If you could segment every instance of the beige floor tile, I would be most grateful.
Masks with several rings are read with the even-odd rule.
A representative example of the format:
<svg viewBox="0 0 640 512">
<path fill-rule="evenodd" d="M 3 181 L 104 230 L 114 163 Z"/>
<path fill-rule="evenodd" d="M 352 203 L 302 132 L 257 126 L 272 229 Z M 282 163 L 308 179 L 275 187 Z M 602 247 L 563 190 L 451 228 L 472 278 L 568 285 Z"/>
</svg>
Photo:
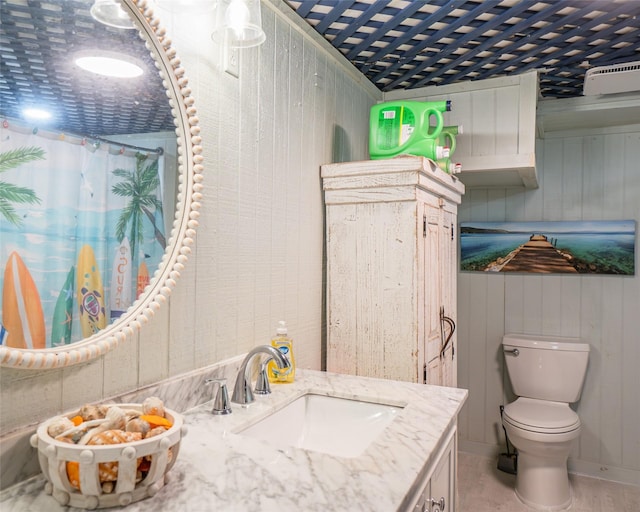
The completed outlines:
<svg viewBox="0 0 640 512">
<path fill-rule="evenodd" d="M 520 502 L 514 492 L 515 476 L 497 470 L 497 460 L 463 452 L 458 453 L 458 512 L 530 512 L 534 510 Z M 640 512 L 640 488 L 593 478 L 571 474 L 570 479 L 574 496 L 573 504 L 567 511 L 574 512 Z"/>
</svg>

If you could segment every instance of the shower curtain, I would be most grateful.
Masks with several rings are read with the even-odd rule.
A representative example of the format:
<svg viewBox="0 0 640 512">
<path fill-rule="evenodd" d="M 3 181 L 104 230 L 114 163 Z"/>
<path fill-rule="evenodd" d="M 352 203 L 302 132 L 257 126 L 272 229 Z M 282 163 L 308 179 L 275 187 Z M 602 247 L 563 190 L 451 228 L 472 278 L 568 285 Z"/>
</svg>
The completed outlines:
<svg viewBox="0 0 640 512">
<path fill-rule="evenodd" d="M 2 290 L 0 339 L 3 345 L 19 348 L 48 348 L 72 343 L 92 335 L 118 319 L 148 284 L 149 276 L 158 265 L 165 249 L 161 181 L 163 157 L 153 152 L 133 151 L 114 144 L 60 134 L 43 133 L 5 121 L 0 129 L 0 285 Z"/>
</svg>

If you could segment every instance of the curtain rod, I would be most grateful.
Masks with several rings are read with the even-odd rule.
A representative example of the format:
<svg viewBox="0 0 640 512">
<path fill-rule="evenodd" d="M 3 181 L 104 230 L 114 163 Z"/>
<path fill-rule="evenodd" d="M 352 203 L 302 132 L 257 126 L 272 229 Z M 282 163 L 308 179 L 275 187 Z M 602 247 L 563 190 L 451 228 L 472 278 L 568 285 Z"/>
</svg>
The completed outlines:
<svg viewBox="0 0 640 512">
<path fill-rule="evenodd" d="M 89 135 L 87 138 L 112 145 L 119 146 L 136 151 L 142 151 L 151 153 L 155 153 L 159 155 L 163 155 L 164 151 L 162 147 L 158 147 L 154 149 L 146 148 L 126 143 L 110 140 L 99 136 Z M 70 133 L 70 134 L 78 137 L 82 137 L 81 135 Z"/>
<path fill-rule="evenodd" d="M 160 147 L 153 149 L 121 142 L 115 141 L 96 135 L 85 135 L 66 130 L 52 130 L 45 128 L 43 131 L 50 134 L 50 138 L 54 137 L 57 132 L 63 137 L 68 135 L 77 138 L 81 140 L 86 139 L 132 150 L 141 152 L 154 153 L 160 156 L 164 154 L 164 149 Z M 25 130 L 30 130 L 35 135 L 40 131 L 38 126 L 31 123 L 26 123 L 22 120 L 8 117 L 4 117 L 3 125 L 6 129 L 11 125 L 21 127 L 18 131 L 26 134 Z M 29 128 L 30 125 L 35 127 L 33 128 Z"/>
</svg>

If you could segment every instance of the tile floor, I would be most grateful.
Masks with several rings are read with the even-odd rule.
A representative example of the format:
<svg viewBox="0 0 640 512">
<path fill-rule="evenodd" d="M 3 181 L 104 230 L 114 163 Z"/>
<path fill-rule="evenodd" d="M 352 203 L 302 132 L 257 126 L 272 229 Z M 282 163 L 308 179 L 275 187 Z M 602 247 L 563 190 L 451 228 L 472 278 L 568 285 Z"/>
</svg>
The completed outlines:
<svg viewBox="0 0 640 512">
<path fill-rule="evenodd" d="M 458 512 L 530 512 L 532 509 L 521 503 L 514 494 L 515 476 L 497 470 L 497 460 L 464 452 L 458 452 Z M 568 510 L 572 512 L 640 512 L 640 488 L 636 487 L 583 476 L 570 475 L 574 496 L 573 504 Z"/>
</svg>

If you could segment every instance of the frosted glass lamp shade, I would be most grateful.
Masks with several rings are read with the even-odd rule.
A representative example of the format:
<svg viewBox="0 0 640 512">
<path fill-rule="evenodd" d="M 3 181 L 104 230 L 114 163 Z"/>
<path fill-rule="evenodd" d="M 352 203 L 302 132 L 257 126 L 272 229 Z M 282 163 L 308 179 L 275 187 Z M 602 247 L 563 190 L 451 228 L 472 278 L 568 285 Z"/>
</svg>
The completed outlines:
<svg viewBox="0 0 640 512">
<path fill-rule="evenodd" d="M 218 0 L 216 8 L 216 22 L 214 31 L 212 35 L 213 40 L 227 45 L 234 48 L 246 48 L 260 45 L 265 41 L 266 36 L 261 26 L 261 15 L 260 0 Z"/>
<path fill-rule="evenodd" d="M 124 29 L 134 29 L 135 26 L 127 13 L 122 8 L 120 4 L 115 0 L 95 0 L 94 3 L 90 9 L 90 14 L 96 21 L 112 27 Z"/>
</svg>

